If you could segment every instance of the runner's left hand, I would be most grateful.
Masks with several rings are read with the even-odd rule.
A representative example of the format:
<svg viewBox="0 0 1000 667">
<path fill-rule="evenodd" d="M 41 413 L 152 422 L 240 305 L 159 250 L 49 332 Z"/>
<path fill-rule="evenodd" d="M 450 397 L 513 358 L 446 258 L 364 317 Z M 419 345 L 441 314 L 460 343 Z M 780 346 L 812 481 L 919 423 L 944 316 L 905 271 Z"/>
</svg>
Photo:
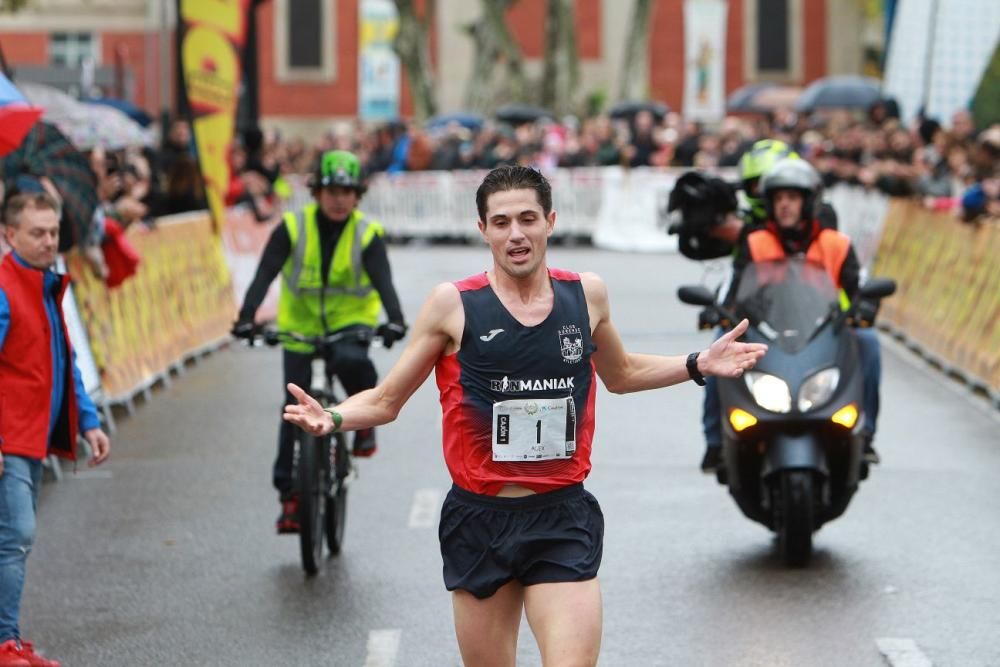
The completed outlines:
<svg viewBox="0 0 1000 667">
<path fill-rule="evenodd" d="M 331 432 L 333 428 L 332 417 L 323 408 L 321 404 L 300 387 L 293 383 L 289 383 L 287 387 L 289 391 L 297 400 L 299 404 L 290 404 L 285 406 L 283 417 L 286 421 L 293 423 L 314 436 L 321 436 Z"/>
<path fill-rule="evenodd" d="M 747 330 L 749 323 L 745 318 L 737 326 L 714 342 L 709 349 L 701 352 L 698 358 L 698 367 L 703 375 L 733 378 L 740 377 L 745 371 L 754 367 L 757 362 L 767 351 L 767 345 L 756 343 L 741 343 L 736 340 Z"/>
</svg>

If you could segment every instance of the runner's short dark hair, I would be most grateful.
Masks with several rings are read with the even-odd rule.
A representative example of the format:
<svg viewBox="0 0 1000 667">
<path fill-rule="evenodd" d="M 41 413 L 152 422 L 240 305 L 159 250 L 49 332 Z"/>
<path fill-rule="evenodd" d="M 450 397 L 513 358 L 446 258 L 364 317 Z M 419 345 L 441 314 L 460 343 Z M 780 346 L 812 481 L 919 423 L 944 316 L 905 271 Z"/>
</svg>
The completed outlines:
<svg viewBox="0 0 1000 667">
<path fill-rule="evenodd" d="M 491 194 L 504 191 L 522 189 L 531 189 L 535 190 L 538 202 L 541 206 L 546 217 L 552 209 L 551 185 L 541 172 L 532 168 L 515 165 L 504 165 L 492 169 L 486 176 L 477 190 L 476 197 L 476 203 L 480 221 L 486 222 L 487 199 Z"/>
</svg>

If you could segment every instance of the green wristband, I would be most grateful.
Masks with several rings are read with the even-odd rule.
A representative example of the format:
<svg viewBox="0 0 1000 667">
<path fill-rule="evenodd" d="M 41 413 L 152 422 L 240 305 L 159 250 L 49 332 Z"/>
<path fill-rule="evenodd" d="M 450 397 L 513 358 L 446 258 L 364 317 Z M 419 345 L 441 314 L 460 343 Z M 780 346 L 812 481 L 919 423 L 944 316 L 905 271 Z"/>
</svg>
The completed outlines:
<svg viewBox="0 0 1000 667">
<path fill-rule="evenodd" d="M 342 424 L 343 418 L 341 414 L 330 408 L 323 409 L 331 416 L 333 423 L 334 427 L 332 432 L 336 432 L 340 430 Z"/>
</svg>

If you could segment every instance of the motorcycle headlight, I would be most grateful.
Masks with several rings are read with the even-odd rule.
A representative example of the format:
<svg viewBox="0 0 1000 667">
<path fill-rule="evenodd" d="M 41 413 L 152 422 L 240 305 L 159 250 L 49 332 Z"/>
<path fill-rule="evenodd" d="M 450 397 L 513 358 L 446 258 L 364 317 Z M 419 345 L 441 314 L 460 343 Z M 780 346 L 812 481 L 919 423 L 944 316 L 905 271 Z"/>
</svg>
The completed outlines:
<svg viewBox="0 0 1000 667">
<path fill-rule="evenodd" d="M 746 386 L 759 406 L 770 411 L 780 413 L 788 413 L 791 408 L 791 399 L 789 387 L 786 382 L 775 376 L 764 373 L 752 371 L 744 374 Z"/>
<path fill-rule="evenodd" d="M 827 368 L 812 375 L 803 383 L 798 396 L 798 407 L 800 411 L 806 412 L 828 401 L 834 393 L 839 381 L 839 368 Z"/>
</svg>

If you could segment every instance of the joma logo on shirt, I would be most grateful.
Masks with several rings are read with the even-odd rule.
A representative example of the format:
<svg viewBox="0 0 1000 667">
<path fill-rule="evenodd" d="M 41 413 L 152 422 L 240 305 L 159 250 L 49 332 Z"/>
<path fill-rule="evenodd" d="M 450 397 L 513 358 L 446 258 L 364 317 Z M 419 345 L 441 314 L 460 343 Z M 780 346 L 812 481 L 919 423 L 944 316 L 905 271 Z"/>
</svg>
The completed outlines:
<svg viewBox="0 0 1000 667">
<path fill-rule="evenodd" d="M 564 389 L 574 389 L 574 377 L 536 379 L 511 379 L 506 376 L 499 380 L 491 380 L 490 385 L 491 391 L 502 393 L 512 393 Z"/>
</svg>

